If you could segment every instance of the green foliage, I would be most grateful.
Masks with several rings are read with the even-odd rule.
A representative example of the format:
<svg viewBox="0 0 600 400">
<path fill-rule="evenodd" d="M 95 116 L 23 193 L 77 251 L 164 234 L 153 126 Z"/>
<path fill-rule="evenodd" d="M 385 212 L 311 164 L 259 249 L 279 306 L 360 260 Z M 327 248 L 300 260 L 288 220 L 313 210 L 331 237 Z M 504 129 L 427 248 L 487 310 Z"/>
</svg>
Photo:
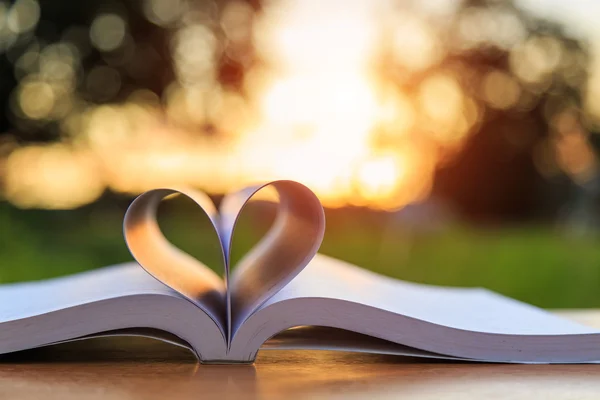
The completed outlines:
<svg viewBox="0 0 600 400">
<path fill-rule="evenodd" d="M 389 276 L 412 281 L 451 286 L 482 286 L 512 297 L 545 307 L 600 307 L 600 249 L 597 236 L 569 237 L 547 227 L 498 228 L 486 230 L 455 226 L 451 228 L 426 232 L 415 232 L 391 220 L 391 216 L 356 215 L 348 209 L 343 218 L 330 217 L 321 253 L 340 258 Z M 104 210 L 56 212 L 44 211 L 20 211 L 0 205 L 0 283 L 53 277 L 131 260 L 121 234 L 122 213 L 118 210 Z M 220 252 L 216 238 L 199 212 L 175 211 L 167 207 L 160 225 L 170 240 L 216 270 L 220 269 Z M 242 217 L 235 239 L 233 259 L 237 260 L 255 243 L 268 227 L 269 218 L 258 218 L 256 213 Z"/>
</svg>

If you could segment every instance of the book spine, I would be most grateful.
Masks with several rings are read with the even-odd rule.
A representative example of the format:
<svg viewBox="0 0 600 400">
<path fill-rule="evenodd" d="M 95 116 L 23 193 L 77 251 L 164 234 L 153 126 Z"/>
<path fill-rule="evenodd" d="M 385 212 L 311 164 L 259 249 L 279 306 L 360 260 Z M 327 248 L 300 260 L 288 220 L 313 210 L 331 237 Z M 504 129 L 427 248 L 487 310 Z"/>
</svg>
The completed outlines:
<svg viewBox="0 0 600 400">
<path fill-rule="evenodd" d="M 226 360 L 200 360 L 200 363 L 204 365 L 250 365 L 254 364 L 255 360 L 256 359 L 248 360 L 230 360 L 224 359 Z"/>
</svg>

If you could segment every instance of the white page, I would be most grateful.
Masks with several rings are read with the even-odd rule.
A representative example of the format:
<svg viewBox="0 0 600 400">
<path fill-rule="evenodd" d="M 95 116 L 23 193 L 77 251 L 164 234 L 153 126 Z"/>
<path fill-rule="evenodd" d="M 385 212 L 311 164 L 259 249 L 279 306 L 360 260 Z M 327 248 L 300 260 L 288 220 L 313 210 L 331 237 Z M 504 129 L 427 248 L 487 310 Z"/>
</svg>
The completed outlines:
<svg viewBox="0 0 600 400">
<path fill-rule="evenodd" d="M 490 362 L 549 363 L 596 362 L 600 361 L 600 332 L 596 329 L 565 320 L 541 309 L 507 298 L 483 289 L 441 287 L 409 283 L 381 276 L 332 258 L 317 255 L 304 271 L 246 320 L 233 339 L 229 355 L 231 359 L 252 360 L 265 341 L 279 332 L 297 326 L 319 326 L 336 328 L 356 332 L 402 345 L 447 357 Z M 338 349 L 342 347 L 356 351 L 379 351 L 370 344 L 359 341 L 341 344 L 335 341 L 319 343 L 304 343 L 297 340 L 293 343 L 278 343 L 285 348 L 313 346 L 319 349 Z M 396 349 L 386 347 L 385 353 L 409 355 L 406 348 L 401 346 Z M 422 351 L 411 351 L 410 355 L 425 355 Z"/>
<path fill-rule="evenodd" d="M 164 188 L 151 190 L 142 194 L 135 199 L 127 210 L 124 221 L 124 231 L 126 242 L 133 256 L 144 269 L 161 281 L 195 303 L 223 327 L 229 342 L 232 330 L 237 329 L 244 319 L 300 272 L 316 253 L 321 243 L 325 227 L 324 209 L 315 194 L 301 183 L 285 180 L 279 180 L 260 185 L 251 186 L 225 196 L 218 213 L 211 200 L 206 194 L 189 188 Z M 174 194 L 181 194 L 195 202 L 208 216 L 218 237 L 223 257 L 225 282 L 205 265 L 169 242 L 162 233 L 156 219 L 156 213 L 161 199 Z M 230 277 L 230 254 L 234 231 L 241 212 L 250 199 L 259 191 L 268 186 L 274 188 L 279 196 L 279 206 L 276 220 L 265 236 L 243 257 Z"/>
<path fill-rule="evenodd" d="M 176 336 L 191 347 L 201 360 L 221 359 L 227 350 L 223 327 L 189 299 L 153 278 L 136 263 L 125 263 L 75 275 L 40 281 L 0 285 L 0 354 L 93 336 L 100 336 L 124 332 L 159 338 L 163 340 L 169 336 L 157 332 L 164 331 Z"/>
<path fill-rule="evenodd" d="M 311 262 L 293 281 L 268 301 L 267 305 L 293 298 L 320 298 L 344 300 L 368 306 L 456 329 L 490 333 L 522 335 L 578 334 L 597 333 L 598 330 L 566 320 L 540 309 L 480 288 L 453 288 L 410 283 L 375 274 L 347 263 L 318 254 Z"/>
<path fill-rule="evenodd" d="M 84 304 L 130 295 L 153 294 L 160 294 L 178 297 L 182 296 L 146 273 L 138 264 L 133 262 L 103 268 L 74 275 L 39 281 L 28 282 L 0 285 L 0 323 L 12 320 L 21 319 Z"/>
<path fill-rule="evenodd" d="M 175 246 L 165 238 L 156 219 L 156 215 L 160 201 L 166 197 L 176 194 L 184 195 L 194 202 L 206 214 L 215 230 L 219 222 L 216 209 L 210 198 L 204 193 L 188 188 L 162 188 L 146 192 L 137 197 L 130 205 L 125 215 L 123 229 L 126 243 L 131 253 L 139 264 L 149 273 L 157 279 L 192 301 L 205 312 L 222 327 L 228 325 L 223 312 L 225 306 L 226 288 L 222 279 L 213 271 L 201 262 Z"/>
<path fill-rule="evenodd" d="M 284 180 L 247 188 L 225 196 L 219 209 L 220 213 L 219 234 L 227 255 L 226 259 L 228 264 L 235 225 L 243 208 L 257 191 L 269 186 L 276 190 L 279 198 L 277 217 L 268 232 L 254 248 L 240 260 L 235 269 L 228 277 L 227 289 L 231 297 L 231 329 L 234 333 L 248 316 L 301 272 L 317 252 L 323 238 L 325 227 L 325 218 L 322 206 L 315 194 L 305 186 L 296 182 Z"/>
</svg>

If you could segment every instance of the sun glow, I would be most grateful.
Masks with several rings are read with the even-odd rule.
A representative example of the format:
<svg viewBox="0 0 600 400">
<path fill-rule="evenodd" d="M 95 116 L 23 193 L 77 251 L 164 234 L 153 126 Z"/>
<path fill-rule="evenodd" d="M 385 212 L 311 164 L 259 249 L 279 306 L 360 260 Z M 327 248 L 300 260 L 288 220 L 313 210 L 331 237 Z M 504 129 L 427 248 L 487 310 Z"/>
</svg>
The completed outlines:
<svg viewBox="0 0 600 400">
<path fill-rule="evenodd" d="M 375 140 L 375 132 L 383 128 L 396 133 L 406 131 L 414 120 L 410 103 L 400 91 L 385 91 L 373 72 L 373 63 L 378 50 L 377 39 L 382 33 L 377 23 L 384 3 L 360 2 L 340 2 L 288 1 L 271 3 L 257 23 L 256 36 L 260 51 L 268 66 L 253 72 L 258 75 L 262 84 L 254 93 L 260 120 L 253 132 L 244 136 L 239 144 L 240 149 L 252 155 L 248 165 L 262 164 L 255 176 L 295 179 L 305 183 L 316 191 L 326 205 L 356 204 L 387 208 L 399 207 L 412 200 L 409 196 L 398 196 L 401 191 L 411 192 L 413 188 L 407 187 L 409 175 L 421 175 L 422 171 L 412 168 L 409 159 L 403 155 L 405 145 L 397 147 L 397 151 L 389 150 L 382 155 Z"/>
<path fill-rule="evenodd" d="M 266 1 L 262 12 L 253 17 L 246 3 L 232 1 L 222 13 L 222 28 L 228 36 L 228 55 L 243 62 L 242 43 L 252 41 L 260 62 L 248 68 L 241 83 L 243 94 L 224 87 L 217 81 L 217 53 L 222 46 L 215 34 L 202 20 L 176 13 L 157 0 L 148 0 L 144 9 L 148 19 L 161 26 L 174 26 L 171 45 L 176 80 L 164 91 L 162 100 L 152 92 L 135 91 L 125 103 L 94 106 L 70 98 L 71 111 L 56 117 L 57 81 L 47 82 L 32 73 L 19 90 L 17 98 L 21 112 L 41 120 L 60 120 L 67 152 L 47 145 L 25 153 L 26 148 L 17 148 L 4 164 L 8 181 L 5 197 L 19 206 L 69 208 L 93 201 L 105 187 L 119 192 L 136 193 L 153 187 L 171 184 L 190 184 L 214 193 L 223 193 L 253 182 L 275 179 L 293 179 L 305 183 L 316 192 L 326 206 L 359 205 L 392 210 L 425 197 L 431 187 L 439 146 L 452 146 L 461 142 L 477 119 L 477 108 L 468 119 L 462 109 L 471 102 L 451 74 L 441 74 L 431 77 L 412 95 L 376 68 L 385 51 L 408 69 L 416 70 L 440 58 L 440 46 L 434 29 L 410 14 L 402 17 L 389 1 Z M 98 17 L 92 28 L 92 42 L 100 49 L 126 47 L 127 25 L 113 14 Z M 206 135 L 199 126 L 213 125 L 218 134 Z M 82 168 L 77 172 L 66 172 L 81 160 Z M 56 179 L 48 177 L 49 166 L 58 174 Z M 403 35 L 417 41 L 407 42 L 403 53 Z M 412 21 L 398 30 L 398 21 Z M 65 65 L 75 63 L 71 54 Z M 393 41 L 383 38 L 392 31 Z M 112 36 L 103 33 L 109 26 Z M 427 49 L 422 55 L 415 48 Z M 110 84 L 97 88 L 106 91 Z"/>
</svg>

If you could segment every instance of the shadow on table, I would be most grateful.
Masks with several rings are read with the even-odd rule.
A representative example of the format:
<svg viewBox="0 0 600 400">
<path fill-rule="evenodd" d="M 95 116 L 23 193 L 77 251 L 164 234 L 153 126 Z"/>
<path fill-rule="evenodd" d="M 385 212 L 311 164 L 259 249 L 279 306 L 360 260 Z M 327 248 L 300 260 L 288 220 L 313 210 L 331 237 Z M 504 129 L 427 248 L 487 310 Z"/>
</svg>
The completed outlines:
<svg viewBox="0 0 600 400">
<path fill-rule="evenodd" d="M 254 365 L 238 366 L 201 366 L 192 352 L 187 349 L 149 338 L 139 337 L 104 337 L 60 344 L 7 354 L 0 356 L 0 399 L 3 393 L 9 393 L 12 386 L 16 398 L 31 396 L 36 398 L 49 391 L 61 399 L 76 398 L 86 398 L 95 393 L 103 393 L 108 398 L 142 398 L 146 399 L 195 398 L 204 393 L 218 393 L 236 397 L 243 394 L 244 398 L 254 398 L 256 393 L 256 371 Z"/>
<path fill-rule="evenodd" d="M 89 397 L 93 393 L 102 394 L 102 398 L 198 398 L 208 394 L 228 398 L 277 398 L 281 397 L 342 398 L 373 396 L 380 398 L 390 397 L 437 398 L 442 395 L 452 398 L 472 397 L 476 398 L 501 397 L 503 393 L 513 396 L 559 397 L 564 394 L 576 398 L 600 392 L 600 365 L 531 365 L 483 364 L 427 360 L 404 357 L 324 351 L 265 350 L 260 352 L 256 364 L 252 366 L 199 365 L 191 351 L 151 339 L 135 337 L 93 339 L 57 345 L 0 356 L 0 393 L 12 394 L 16 397 L 39 397 L 50 391 L 61 399 Z"/>
</svg>

